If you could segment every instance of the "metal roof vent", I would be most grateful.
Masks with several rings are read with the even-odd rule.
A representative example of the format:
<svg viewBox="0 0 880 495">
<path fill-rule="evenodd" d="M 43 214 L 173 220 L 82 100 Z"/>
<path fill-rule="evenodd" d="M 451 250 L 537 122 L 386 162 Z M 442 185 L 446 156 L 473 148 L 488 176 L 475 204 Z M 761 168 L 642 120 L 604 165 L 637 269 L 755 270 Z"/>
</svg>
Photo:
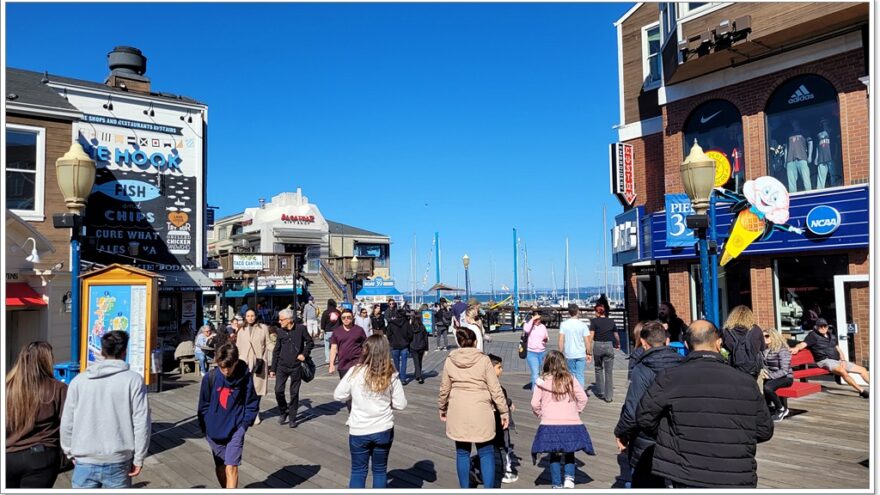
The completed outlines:
<svg viewBox="0 0 880 495">
<path fill-rule="evenodd" d="M 143 75 L 146 71 L 147 58 L 142 54 L 141 50 L 133 47 L 123 46 L 117 46 L 107 55 L 108 59 L 108 64 L 112 74 L 131 76 L 132 75 Z"/>
</svg>

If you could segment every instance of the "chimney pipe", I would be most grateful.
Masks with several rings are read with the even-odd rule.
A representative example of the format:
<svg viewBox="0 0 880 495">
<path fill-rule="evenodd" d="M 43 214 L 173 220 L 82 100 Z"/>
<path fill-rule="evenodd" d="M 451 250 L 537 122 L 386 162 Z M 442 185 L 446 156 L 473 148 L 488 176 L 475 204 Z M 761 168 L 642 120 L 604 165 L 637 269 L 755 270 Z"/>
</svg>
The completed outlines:
<svg viewBox="0 0 880 495">
<path fill-rule="evenodd" d="M 139 93 L 150 94 L 150 79 L 144 75 L 147 68 L 147 59 L 138 48 L 125 46 L 116 46 L 107 56 L 110 73 L 105 84 L 111 87 Z"/>
</svg>

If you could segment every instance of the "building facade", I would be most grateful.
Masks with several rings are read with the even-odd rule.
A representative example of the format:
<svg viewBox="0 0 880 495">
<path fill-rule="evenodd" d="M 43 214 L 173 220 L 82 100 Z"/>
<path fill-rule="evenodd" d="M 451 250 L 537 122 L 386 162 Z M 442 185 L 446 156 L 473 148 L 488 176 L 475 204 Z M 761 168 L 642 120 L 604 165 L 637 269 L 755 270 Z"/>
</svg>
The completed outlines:
<svg viewBox="0 0 880 495">
<path fill-rule="evenodd" d="M 718 281 L 721 321 L 736 304 L 751 306 L 761 327 L 773 327 L 801 339 L 817 315 L 827 319 L 840 336 L 845 353 L 857 363 L 868 366 L 870 334 L 869 273 L 869 165 L 870 161 L 868 43 L 869 4 L 860 3 L 638 3 L 617 22 L 620 99 L 619 141 L 630 154 L 635 201 L 616 218 L 614 254 L 616 265 L 623 266 L 627 288 L 626 299 L 630 322 L 655 317 L 660 301 L 670 301 L 686 322 L 701 317 L 700 271 L 693 235 L 684 222 L 689 208 L 680 173 L 681 163 L 696 140 L 715 159 L 717 167 L 730 173 L 722 188 L 741 193 L 748 181 L 768 176 L 776 179 L 790 199 L 788 225 L 805 230 L 803 234 L 775 231 L 766 239 L 753 241 L 740 255 L 719 269 Z M 718 204 L 716 230 L 722 250 L 736 218 L 727 205 Z"/>
<path fill-rule="evenodd" d="M 6 135 L 7 160 L 5 164 L 7 221 L 18 219 L 26 224 L 18 229 L 23 237 L 29 227 L 39 233 L 38 248 L 49 252 L 37 266 L 28 266 L 26 261 L 13 265 L 18 249 L 8 250 L 7 266 L 14 266 L 46 303 L 46 316 L 33 316 L 34 309 L 26 306 L 21 313 L 7 315 L 8 328 L 14 329 L 7 338 L 7 352 L 16 353 L 20 343 L 39 339 L 51 341 L 58 360 L 68 360 L 70 336 L 70 313 L 66 302 L 71 285 L 70 274 L 69 229 L 53 229 L 52 214 L 67 212 L 55 176 L 55 162 L 76 140 L 96 162 L 96 181 L 83 215 L 84 233 L 81 243 L 82 272 L 113 263 L 130 265 L 160 274 L 158 338 L 172 346 L 182 327 L 198 328 L 202 317 L 202 291 L 214 285 L 204 273 L 205 245 L 207 106 L 189 98 L 153 90 L 146 74 L 146 58 L 138 49 L 117 47 L 108 54 L 110 73 L 103 83 L 11 68 L 7 68 Z M 14 275 L 7 270 L 7 290 Z M 7 245 L 19 241 L 7 238 Z"/>
</svg>

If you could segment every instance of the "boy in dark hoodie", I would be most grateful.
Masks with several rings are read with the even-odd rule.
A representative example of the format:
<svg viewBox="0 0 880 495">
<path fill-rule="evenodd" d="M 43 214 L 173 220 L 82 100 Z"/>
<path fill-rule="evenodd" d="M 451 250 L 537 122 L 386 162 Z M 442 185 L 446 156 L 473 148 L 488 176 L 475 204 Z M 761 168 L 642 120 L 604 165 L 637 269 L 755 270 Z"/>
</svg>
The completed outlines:
<svg viewBox="0 0 880 495">
<path fill-rule="evenodd" d="M 655 443 L 654 438 L 636 426 L 636 410 L 645 392 L 653 383 L 658 372 L 664 369 L 679 365 L 685 359 L 673 348 L 668 346 L 670 340 L 668 332 L 660 321 L 648 321 L 643 324 L 640 334 L 640 342 L 644 352 L 635 358 L 631 374 L 631 381 L 619 419 L 614 431 L 620 451 L 627 451 L 632 474 L 631 488 L 665 488 L 665 480 L 652 474 L 653 455 Z"/>
<path fill-rule="evenodd" d="M 392 358 L 395 368 L 399 374 L 399 378 L 404 386 L 408 383 L 406 370 L 409 357 L 409 347 L 413 340 L 413 330 L 406 312 L 395 310 L 386 328 L 385 334 L 388 339 L 392 352 Z M 392 311 L 390 307 L 388 312 Z"/>
<path fill-rule="evenodd" d="M 237 489 L 238 479 L 238 468 L 241 463 L 245 432 L 253 423 L 259 411 L 259 398 L 256 394 L 252 377 L 245 362 L 240 360 L 237 347 L 230 342 L 216 350 L 217 369 L 211 370 L 202 380 L 198 405 L 198 419 L 200 428 L 207 440 L 213 454 L 216 474 L 221 487 Z"/>
<path fill-rule="evenodd" d="M 504 465 L 504 474 L 501 480 L 504 483 L 512 483 L 517 482 L 518 478 L 513 469 L 513 459 L 514 455 L 509 431 L 515 427 L 513 420 L 512 413 L 515 409 L 510 398 L 509 398 L 506 389 L 502 386 L 502 390 L 509 412 L 510 419 L 508 428 L 503 428 L 501 422 L 501 414 L 495 409 L 496 438 L 495 436 L 494 443 Z M 493 354 L 488 355 L 500 382 L 500 380 L 503 370 L 502 358 Z"/>
</svg>

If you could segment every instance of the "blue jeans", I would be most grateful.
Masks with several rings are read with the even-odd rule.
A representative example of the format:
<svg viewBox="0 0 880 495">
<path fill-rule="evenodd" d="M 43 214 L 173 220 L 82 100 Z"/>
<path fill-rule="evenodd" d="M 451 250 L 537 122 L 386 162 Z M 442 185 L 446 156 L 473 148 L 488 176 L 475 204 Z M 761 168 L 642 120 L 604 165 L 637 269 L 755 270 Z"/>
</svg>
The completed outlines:
<svg viewBox="0 0 880 495">
<path fill-rule="evenodd" d="M 194 353 L 195 357 L 199 364 L 199 369 L 202 374 L 206 373 L 208 370 L 207 360 L 207 356 L 200 349 L 196 349 Z"/>
<path fill-rule="evenodd" d="M 529 367 L 531 371 L 531 381 L 533 387 L 541 372 L 544 358 L 546 351 L 540 352 L 528 351 L 526 359 Z"/>
<path fill-rule="evenodd" d="M 571 374 L 579 381 L 581 385 L 585 388 L 585 380 L 584 375 L 586 363 L 586 358 L 577 358 L 575 359 L 567 359 L 567 365 Z"/>
<path fill-rule="evenodd" d="M 74 465 L 72 476 L 72 488 L 131 488 L 132 479 L 128 474 L 133 466 L 131 461 L 124 462 L 111 464 L 90 464 L 78 462 Z"/>
<path fill-rule="evenodd" d="M 368 469 L 368 466 L 372 460 L 372 469 L 373 479 L 372 488 L 385 489 L 387 484 L 387 463 L 394 436 L 394 430 L 392 428 L 382 432 L 365 435 L 349 435 L 349 442 L 351 461 L 351 471 L 349 488 L 365 488 Z"/>
<path fill-rule="evenodd" d="M 564 459 L 564 477 L 574 479 L 575 472 L 574 453 L 566 453 L 562 454 L 556 453 L 550 455 L 550 470 L 552 487 L 561 487 L 563 483 L 562 473 L 563 474 L 562 464 Z"/>
<path fill-rule="evenodd" d="M 330 358 L 330 346 L 331 348 L 330 339 L 330 335 L 329 333 L 325 333 L 324 344 L 324 348 L 325 362 L 329 364 Z"/>
<path fill-rule="evenodd" d="M 484 488 L 495 488 L 494 484 L 495 478 L 495 448 L 493 442 L 489 441 L 490 442 L 476 443 L 476 447 L 480 462 L 480 469 L 483 480 Z M 460 442 L 456 441 L 456 466 L 460 487 L 465 489 L 470 488 L 470 455 L 472 443 L 468 442 Z"/>
<path fill-rule="evenodd" d="M 402 349 L 392 349 L 392 360 L 396 370 L 398 371 L 400 380 L 404 383 L 406 380 L 406 375 L 407 361 L 409 357 L 409 348 L 404 348 Z"/>
</svg>

